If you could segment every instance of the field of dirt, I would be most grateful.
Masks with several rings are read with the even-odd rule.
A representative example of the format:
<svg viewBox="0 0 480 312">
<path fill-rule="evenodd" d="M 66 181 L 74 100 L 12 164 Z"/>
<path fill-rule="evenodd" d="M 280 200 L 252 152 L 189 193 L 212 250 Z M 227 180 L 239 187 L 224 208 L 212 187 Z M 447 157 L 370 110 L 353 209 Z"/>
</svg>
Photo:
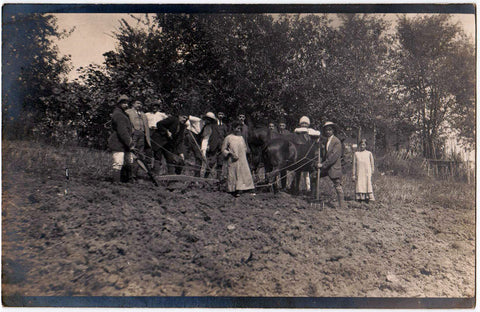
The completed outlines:
<svg viewBox="0 0 480 312">
<path fill-rule="evenodd" d="M 191 182 L 174 182 L 156 187 L 146 179 L 127 184 L 112 184 L 107 178 L 97 179 L 72 175 L 67 187 L 61 167 L 55 175 L 41 175 L 11 166 L 8 157 L 3 159 L 2 258 L 2 295 L 41 296 L 227 296 L 362 297 L 473 297 L 475 284 L 475 215 L 474 198 L 467 199 L 465 205 L 447 204 L 443 201 L 398 199 L 395 205 L 386 199 L 387 185 L 393 180 L 412 187 L 412 192 L 429 192 L 429 188 L 441 188 L 448 184 L 435 182 L 422 186 L 407 178 L 378 176 L 374 186 L 377 190 L 377 203 L 359 204 L 351 200 L 351 185 L 347 183 L 347 207 L 342 210 L 335 208 L 330 180 L 323 181 L 322 204 L 312 205 L 305 196 L 259 192 L 254 196 L 245 193 L 237 199 L 219 189 L 216 185 Z"/>
</svg>

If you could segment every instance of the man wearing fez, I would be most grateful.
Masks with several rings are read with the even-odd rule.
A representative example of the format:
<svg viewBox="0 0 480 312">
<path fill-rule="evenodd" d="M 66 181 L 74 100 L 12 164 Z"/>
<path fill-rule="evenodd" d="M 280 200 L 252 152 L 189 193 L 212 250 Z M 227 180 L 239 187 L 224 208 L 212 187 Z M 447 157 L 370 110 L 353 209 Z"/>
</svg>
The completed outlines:
<svg viewBox="0 0 480 312">
<path fill-rule="evenodd" d="M 128 115 L 124 112 L 128 109 L 129 98 L 125 95 L 121 95 L 117 100 L 117 104 L 112 115 L 112 128 L 113 132 L 110 136 L 108 142 L 109 148 L 113 153 L 113 182 L 128 182 L 131 175 L 131 166 L 134 161 L 130 152 L 134 145 L 132 137 L 133 128 Z"/>
</svg>

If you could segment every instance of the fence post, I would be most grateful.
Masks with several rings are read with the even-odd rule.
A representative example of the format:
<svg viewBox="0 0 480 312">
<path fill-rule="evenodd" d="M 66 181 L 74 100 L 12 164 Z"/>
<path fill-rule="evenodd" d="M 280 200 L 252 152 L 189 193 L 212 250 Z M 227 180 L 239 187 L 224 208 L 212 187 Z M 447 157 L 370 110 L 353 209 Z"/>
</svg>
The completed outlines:
<svg viewBox="0 0 480 312">
<path fill-rule="evenodd" d="M 455 169 L 454 171 L 454 165 L 456 168 L 457 162 L 453 161 L 452 162 L 450 167 L 451 177 L 453 181 L 454 179 L 455 174 L 454 176 Z"/>
<path fill-rule="evenodd" d="M 470 184 L 470 171 L 469 160 L 467 160 L 466 163 L 466 167 L 467 179 L 467 183 Z"/>
</svg>

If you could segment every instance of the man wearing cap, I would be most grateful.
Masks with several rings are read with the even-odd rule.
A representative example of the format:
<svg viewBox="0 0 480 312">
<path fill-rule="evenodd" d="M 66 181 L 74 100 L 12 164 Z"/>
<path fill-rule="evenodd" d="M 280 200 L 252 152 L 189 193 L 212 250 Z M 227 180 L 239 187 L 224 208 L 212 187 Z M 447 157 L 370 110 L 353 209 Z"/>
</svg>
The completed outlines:
<svg viewBox="0 0 480 312">
<path fill-rule="evenodd" d="M 157 129 L 151 139 L 156 143 L 153 145 L 153 149 L 158 158 L 161 155 L 165 156 L 168 174 L 181 174 L 185 158 L 184 155 L 184 143 L 186 124 L 188 116 L 184 114 L 180 114 L 177 116 L 171 116 L 157 123 Z"/>
<path fill-rule="evenodd" d="M 344 208 L 344 194 L 342 184 L 342 169 L 341 162 L 342 148 L 342 144 L 340 140 L 334 135 L 334 129 L 336 129 L 336 125 L 332 122 L 328 121 L 322 126 L 322 131 L 327 139 L 322 151 L 323 157 L 322 162 L 316 166 L 321 169 L 321 176 L 323 177 L 328 175 L 334 185 L 337 194 L 338 204 L 338 208 Z"/>
<path fill-rule="evenodd" d="M 202 155 L 206 163 L 205 177 L 208 177 L 212 173 L 215 166 L 217 170 L 217 178 L 221 180 L 221 167 L 217 167 L 218 164 L 220 158 L 221 160 L 221 151 L 220 151 L 223 140 L 219 132 L 218 127 L 218 121 L 213 112 L 207 112 L 203 118 L 205 125 L 202 130 L 200 134 L 201 140 L 201 149 Z"/>
<path fill-rule="evenodd" d="M 138 157 L 144 161 L 145 147 L 149 148 L 151 147 L 150 134 L 147 117 L 145 115 L 142 111 L 142 102 L 137 100 L 133 103 L 133 108 L 127 110 L 126 112 L 129 117 L 132 124 L 133 130 L 133 134 L 132 136 L 134 143 L 135 148 L 139 153 Z M 138 165 L 134 165 L 132 173 L 134 178 L 136 177 L 139 167 Z"/>
<path fill-rule="evenodd" d="M 121 95 L 117 100 L 117 104 L 112 114 L 112 128 L 113 132 L 110 136 L 108 142 L 109 148 L 113 153 L 113 182 L 128 182 L 131 175 L 131 165 L 134 161 L 130 152 L 133 147 L 132 131 L 133 129 L 129 118 L 125 111 L 128 109 L 129 98 L 125 95 Z"/>
</svg>

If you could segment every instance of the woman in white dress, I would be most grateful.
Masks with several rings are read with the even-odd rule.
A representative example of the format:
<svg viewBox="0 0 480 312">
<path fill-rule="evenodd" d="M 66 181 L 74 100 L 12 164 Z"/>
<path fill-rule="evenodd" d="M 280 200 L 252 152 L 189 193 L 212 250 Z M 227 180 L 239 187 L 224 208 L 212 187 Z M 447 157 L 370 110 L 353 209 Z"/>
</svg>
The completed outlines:
<svg viewBox="0 0 480 312">
<path fill-rule="evenodd" d="M 355 199 L 360 202 L 363 201 L 367 202 L 375 200 L 373 193 L 373 189 L 371 179 L 372 175 L 374 172 L 374 159 L 372 153 L 366 149 L 367 144 L 365 139 L 362 139 L 359 145 L 359 150 L 354 153 L 352 178 L 355 182 Z"/>
<path fill-rule="evenodd" d="M 223 141 L 222 150 L 223 155 L 226 157 L 228 174 L 227 181 L 227 191 L 231 193 L 236 197 L 238 197 L 240 192 L 254 189 L 254 183 L 248 163 L 246 153 L 247 155 L 247 146 L 242 136 L 242 125 L 238 122 L 233 122 L 233 134 L 228 135 Z"/>
</svg>

